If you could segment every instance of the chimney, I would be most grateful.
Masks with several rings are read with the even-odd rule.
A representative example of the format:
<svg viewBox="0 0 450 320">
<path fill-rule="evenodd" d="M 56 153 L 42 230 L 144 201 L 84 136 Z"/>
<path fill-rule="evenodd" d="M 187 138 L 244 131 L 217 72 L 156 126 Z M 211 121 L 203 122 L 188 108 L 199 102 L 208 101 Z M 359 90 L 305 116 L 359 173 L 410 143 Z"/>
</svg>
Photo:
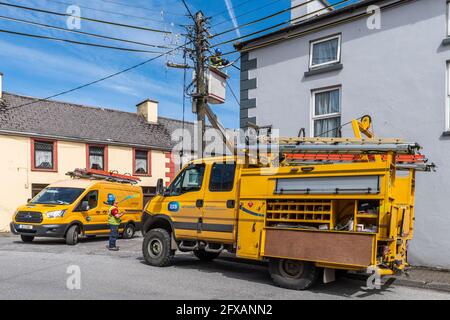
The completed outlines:
<svg viewBox="0 0 450 320">
<path fill-rule="evenodd" d="M 158 123 L 158 101 L 153 100 L 149 99 L 146 99 L 146 100 L 138 104 L 137 105 L 137 114 L 144 117 L 148 123 L 154 124 Z"/>
<path fill-rule="evenodd" d="M 3 83 L 3 73 L 0 72 L 0 100 L 2 99 L 3 91 L 3 85 L 2 87 Z"/>
<path fill-rule="evenodd" d="M 291 16 L 292 24 L 295 24 L 303 22 L 305 20 L 327 13 L 333 10 L 333 8 L 329 8 L 325 9 L 327 7 L 331 4 L 326 0 L 316 0 L 312 2 L 308 2 L 308 0 L 291 0 L 291 9 Z M 302 5 L 300 4 L 305 3 Z"/>
</svg>

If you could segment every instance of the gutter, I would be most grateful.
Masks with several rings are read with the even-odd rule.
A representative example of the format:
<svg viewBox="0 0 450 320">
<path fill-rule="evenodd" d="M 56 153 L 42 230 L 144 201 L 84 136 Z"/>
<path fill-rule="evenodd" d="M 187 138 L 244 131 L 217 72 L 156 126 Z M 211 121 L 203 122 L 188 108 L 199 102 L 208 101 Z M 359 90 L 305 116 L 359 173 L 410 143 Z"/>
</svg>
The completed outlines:
<svg viewBox="0 0 450 320">
<path fill-rule="evenodd" d="M 63 136 L 42 134 L 36 133 L 27 132 L 23 132 L 8 130 L 4 130 L 0 129 L 0 134 L 11 136 L 31 137 L 38 138 L 54 139 L 64 141 L 79 142 L 83 143 L 102 144 L 116 146 L 146 148 L 154 150 L 164 151 L 171 152 L 172 150 L 171 148 L 141 144 L 129 143 L 113 141 L 79 138 Z"/>
<path fill-rule="evenodd" d="M 348 13 L 352 13 L 356 10 L 382 1 L 384 0 L 367 0 L 362 2 L 361 2 L 330 13 L 319 16 L 311 20 L 298 24 L 292 25 L 265 35 L 242 42 L 238 42 L 234 46 L 237 51 L 244 52 L 249 52 L 253 50 L 261 48 L 289 39 L 303 36 L 307 34 L 355 20 L 371 15 L 372 13 L 365 10 L 361 13 L 345 18 L 340 18 L 339 20 L 318 26 L 314 26 L 308 30 L 304 30 L 305 27 L 316 24 L 324 20 L 330 19 L 334 17 Z M 380 7 L 381 10 L 395 7 L 410 2 L 418 0 L 398 0 Z M 261 44 L 250 45 L 253 43 L 257 42 L 261 40 Z M 271 37 L 275 37 L 275 39 L 270 40 Z M 300 29 L 300 32 L 295 30 Z"/>
</svg>

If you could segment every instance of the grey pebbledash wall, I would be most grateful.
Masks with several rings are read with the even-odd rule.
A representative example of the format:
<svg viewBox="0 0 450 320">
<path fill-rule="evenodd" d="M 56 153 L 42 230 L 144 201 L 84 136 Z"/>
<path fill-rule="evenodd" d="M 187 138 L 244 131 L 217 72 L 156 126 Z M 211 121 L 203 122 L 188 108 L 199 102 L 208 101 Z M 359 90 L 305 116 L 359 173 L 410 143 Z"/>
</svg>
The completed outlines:
<svg viewBox="0 0 450 320">
<path fill-rule="evenodd" d="M 450 137 L 446 132 L 447 76 L 446 65 L 450 58 L 450 46 L 447 39 L 446 0 L 415 0 L 381 12 L 382 25 L 380 30 L 368 30 L 365 17 L 257 49 L 242 55 L 244 67 L 242 74 L 241 126 L 252 117 L 259 126 L 272 125 L 284 136 L 295 136 L 302 127 L 306 128 L 307 135 L 311 135 L 311 95 L 313 90 L 337 86 L 341 87 L 342 99 L 341 107 L 343 123 L 365 114 L 371 115 L 374 121 L 374 131 L 378 137 L 397 137 L 420 143 L 424 148 L 423 152 L 438 166 L 437 173 L 418 173 L 416 187 L 416 213 L 415 236 L 410 245 L 409 256 L 411 264 L 428 266 L 450 268 Z M 342 34 L 341 66 L 327 72 L 308 74 L 310 41 L 334 34 Z M 351 128 L 347 126 L 342 130 L 343 136 L 352 136 Z"/>
</svg>

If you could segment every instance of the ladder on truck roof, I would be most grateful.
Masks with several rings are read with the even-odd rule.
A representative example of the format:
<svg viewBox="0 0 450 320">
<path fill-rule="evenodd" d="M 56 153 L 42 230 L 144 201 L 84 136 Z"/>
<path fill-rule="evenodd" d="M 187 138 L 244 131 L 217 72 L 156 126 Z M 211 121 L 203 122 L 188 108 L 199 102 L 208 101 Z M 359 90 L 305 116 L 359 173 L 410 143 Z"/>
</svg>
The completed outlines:
<svg viewBox="0 0 450 320">
<path fill-rule="evenodd" d="M 408 170 L 412 169 L 422 171 L 430 171 L 435 169 L 435 164 L 428 164 L 428 159 L 418 151 L 422 148 L 416 143 L 405 142 L 401 139 L 392 138 L 386 139 L 375 138 L 374 135 L 370 130 L 371 126 L 371 120 L 370 116 L 363 116 L 360 120 L 356 119 L 351 122 L 355 134 L 355 138 L 330 138 L 282 137 L 259 136 L 256 153 L 259 163 L 260 157 L 260 150 L 259 145 L 264 144 L 269 146 L 276 145 L 281 165 L 307 165 L 328 164 L 350 162 L 366 162 L 378 160 L 386 161 L 390 153 L 395 155 L 396 168 L 400 170 Z M 252 147 L 245 151 L 251 153 Z M 363 138 L 363 134 L 368 138 Z"/>
<path fill-rule="evenodd" d="M 137 177 L 132 176 L 129 174 L 120 174 L 116 171 L 112 171 L 108 172 L 99 170 L 91 169 L 76 169 L 72 171 L 65 173 L 72 178 L 77 178 L 95 180 L 104 180 L 112 182 L 123 183 L 136 184 L 141 180 Z"/>
</svg>

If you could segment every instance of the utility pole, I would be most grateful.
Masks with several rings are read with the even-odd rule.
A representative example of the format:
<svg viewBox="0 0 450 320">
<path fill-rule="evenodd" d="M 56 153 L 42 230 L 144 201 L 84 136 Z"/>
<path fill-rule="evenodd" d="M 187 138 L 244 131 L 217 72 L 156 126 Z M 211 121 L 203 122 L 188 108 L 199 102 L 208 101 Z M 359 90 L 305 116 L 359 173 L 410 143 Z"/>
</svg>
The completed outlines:
<svg viewBox="0 0 450 320">
<path fill-rule="evenodd" d="M 205 131 L 205 119 L 207 104 L 208 88 L 206 78 L 205 79 L 207 64 L 207 58 L 206 54 L 209 50 L 209 43 L 207 39 L 206 19 L 201 11 L 200 11 L 195 14 L 195 20 L 193 40 L 194 48 L 195 78 L 195 84 L 196 90 L 193 96 L 193 112 L 197 114 L 197 154 L 198 158 L 203 158 L 205 147 L 204 137 Z"/>
</svg>

